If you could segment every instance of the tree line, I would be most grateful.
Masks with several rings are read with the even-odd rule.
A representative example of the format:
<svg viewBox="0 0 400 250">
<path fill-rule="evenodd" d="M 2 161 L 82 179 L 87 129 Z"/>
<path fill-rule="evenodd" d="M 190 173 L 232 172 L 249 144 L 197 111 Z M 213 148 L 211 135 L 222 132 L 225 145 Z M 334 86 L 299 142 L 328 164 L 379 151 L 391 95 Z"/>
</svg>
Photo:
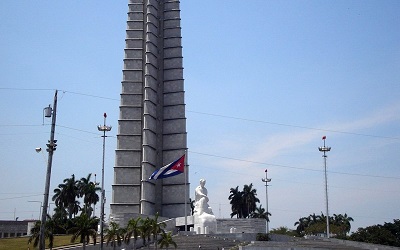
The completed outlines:
<svg viewBox="0 0 400 250">
<path fill-rule="evenodd" d="M 309 235 L 326 234 L 326 221 L 327 218 L 322 212 L 321 215 L 317 215 L 314 213 L 306 217 L 301 217 L 298 221 L 294 223 L 294 226 L 297 226 L 296 231 L 299 236 Z M 340 214 L 334 214 L 333 216 L 329 216 L 328 220 L 329 222 L 330 233 L 334 235 L 338 238 L 345 238 L 350 231 L 351 227 L 351 222 L 354 221 L 352 217 L 350 217 L 345 213 L 344 215 Z"/>
<path fill-rule="evenodd" d="M 354 220 L 354 219 L 346 214 L 334 214 L 328 218 L 330 230 L 330 233 L 336 238 L 356 241 L 370 243 L 400 247 L 400 219 L 395 219 L 392 223 L 386 222 L 382 225 L 379 224 L 370 226 L 363 228 L 359 227 L 357 231 L 350 234 L 351 224 Z M 228 198 L 230 200 L 231 208 L 231 218 L 263 218 L 269 221 L 270 213 L 265 211 L 266 210 L 256 203 L 260 202 L 257 196 L 257 190 L 253 188 L 252 182 L 250 185 L 244 185 L 242 190 L 239 190 L 239 186 L 230 189 L 230 194 Z M 279 227 L 271 230 L 270 233 L 281 234 L 300 237 L 307 235 L 313 235 L 326 234 L 326 216 L 321 211 L 320 215 L 314 213 L 300 218 L 293 224 L 296 228 L 294 231 L 286 227 Z"/>
<path fill-rule="evenodd" d="M 54 213 L 51 217 L 48 213 L 45 225 L 45 239 L 47 239 L 48 247 L 52 250 L 55 235 L 60 234 L 71 234 L 71 242 L 78 241 L 83 244 L 83 249 L 91 241 L 96 245 L 97 237 L 97 230 L 100 220 L 93 212 L 95 206 L 99 201 L 99 197 L 98 192 L 102 192 L 98 184 L 91 180 L 91 173 L 87 177 L 76 180 L 74 175 L 63 180 L 54 191 L 52 199 L 55 203 Z M 144 245 L 149 245 L 152 238 L 155 243 L 155 249 L 158 245 L 162 248 L 164 247 L 168 248 L 170 244 L 176 247 L 176 243 L 172 239 L 171 233 L 166 233 L 164 229 L 166 225 L 162 222 L 158 222 L 158 214 L 153 218 L 131 218 L 128 222 L 126 228 L 121 228 L 116 222 L 110 221 L 108 228 L 104 229 L 105 240 L 107 245 L 111 244 L 114 248 L 124 242 L 129 245 L 133 237 L 133 248 L 136 249 L 136 241 L 140 235 Z M 32 243 L 35 248 L 39 242 L 41 221 L 37 221 L 31 231 L 31 235 L 28 240 L 28 244 Z M 156 242 L 158 235 L 162 237 Z"/>
</svg>

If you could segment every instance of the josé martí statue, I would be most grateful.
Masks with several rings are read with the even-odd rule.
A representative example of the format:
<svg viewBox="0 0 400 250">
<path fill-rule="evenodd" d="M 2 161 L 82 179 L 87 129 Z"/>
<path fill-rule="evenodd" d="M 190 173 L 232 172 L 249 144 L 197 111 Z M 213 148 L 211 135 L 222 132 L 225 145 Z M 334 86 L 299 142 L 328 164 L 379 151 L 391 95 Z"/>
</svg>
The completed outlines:
<svg viewBox="0 0 400 250">
<path fill-rule="evenodd" d="M 216 233 L 217 224 L 216 219 L 213 213 L 211 208 L 208 204 L 209 199 L 208 198 L 208 192 L 206 188 L 205 189 L 206 180 L 200 178 L 200 185 L 195 189 L 194 220 L 194 229 L 199 233 Z"/>
</svg>

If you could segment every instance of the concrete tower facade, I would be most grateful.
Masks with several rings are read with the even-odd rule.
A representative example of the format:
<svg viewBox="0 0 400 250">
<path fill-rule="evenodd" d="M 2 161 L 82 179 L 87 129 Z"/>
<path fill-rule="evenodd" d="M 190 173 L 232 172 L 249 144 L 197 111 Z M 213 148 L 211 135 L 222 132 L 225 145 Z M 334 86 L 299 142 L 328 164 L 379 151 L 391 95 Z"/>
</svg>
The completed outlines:
<svg viewBox="0 0 400 250">
<path fill-rule="evenodd" d="M 123 220 L 132 214 L 154 215 L 157 211 L 162 217 L 176 217 L 185 216 L 185 210 L 190 213 L 190 205 L 186 204 L 189 196 L 189 185 L 187 180 L 188 170 L 183 174 L 160 180 L 149 180 L 150 175 L 157 169 L 181 157 L 187 148 L 187 139 L 185 109 L 180 17 L 180 0 L 129 0 L 128 7 L 128 15 L 120 110 L 118 125 L 117 145 L 114 172 L 114 182 L 112 189 L 111 215 L 118 220 Z"/>
</svg>

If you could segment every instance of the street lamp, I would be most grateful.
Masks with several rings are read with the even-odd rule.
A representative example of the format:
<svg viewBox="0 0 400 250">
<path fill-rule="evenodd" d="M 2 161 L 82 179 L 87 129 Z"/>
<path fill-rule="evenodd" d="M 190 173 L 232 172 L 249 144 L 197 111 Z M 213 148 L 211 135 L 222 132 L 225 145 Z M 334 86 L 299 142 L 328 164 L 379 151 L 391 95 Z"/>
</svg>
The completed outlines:
<svg viewBox="0 0 400 250">
<path fill-rule="evenodd" d="M 102 174 L 101 193 L 101 202 L 100 221 L 100 249 L 102 250 L 103 248 L 104 234 L 103 236 L 104 220 L 104 206 L 105 200 L 104 181 L 104 171 L 105 151 L 105 146 L 106 132 L 111 131 L 112 126 L 106 126 L 106 119 L 107 115 L 108 114 L 104 113 L 104 121 L 103 125 L 98 125 L 98 130 L 103 132 L 103 148 L 102 167 Z"/>
<path fill-rule="evenodd" d="M 268 208 L 268 193 L 267 189 L 268 185 L 268 182 L 271 182 L 271 179 L 268 179 L 267 176 L 267 168 L 265 171 L 266 176 L 265 180 L 263 177 L 262 180 L 264 183 L 265 181 L 266 191 L 266 207 L 267 223 L 267 229 L 266 233 L 269 234 L 269 223 Z"/>
<path fill-rule="evenodd" d="M 326 137 L 327 136 L 323 136 L 322 139 L 324 142 L 324 146 L 318 148 L 320 152 L 323 152 L 324 164 L 325 183 L 325 187 L 326 205 L 326 224 L 327 238 L 330 238 L 329 223 L 329 217 L 328 200 L 328 196 L 327 177 L 327 163 L 326 165 L 327 159 L 326 159 L 327 157 L 326 152 L 329 152 L 331 149 L 331 147 L 326 147 L 325 143 Z"/>
</svg>

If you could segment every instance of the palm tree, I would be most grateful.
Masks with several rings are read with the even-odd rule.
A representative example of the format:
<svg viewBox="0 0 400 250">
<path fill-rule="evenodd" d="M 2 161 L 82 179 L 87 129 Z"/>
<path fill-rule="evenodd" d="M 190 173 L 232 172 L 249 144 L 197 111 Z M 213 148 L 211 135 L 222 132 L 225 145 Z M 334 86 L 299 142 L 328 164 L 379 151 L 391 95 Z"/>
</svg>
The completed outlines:
<svg viewBox="0 0 400 250">
<path fill-rule="evenodd" d="M 345 226 L 345 232 L 348 233 L 350 232 L 351 226 L 351 221 L 355 221 L 354 220 L 353 218 L 348 216 L 347 213 L 345 213 L 342 219 L 342 221 Z"/>
<path fill-rule="evenodd" d="M 63 183 L 58 185 L 58 188 L 54 189 L 54 193 L 55 193 L 52 199 L 55 203 L 57 207 L 67 208 L 69 217 L 69 219 L 72 219 L 72 215 L 76 215 L 78 213 L 79 209 L 79 202 L 75 199 L 79 197 L 79 192 L 77 184 L 78 183 L 75 179 L 74 173 L 70 178 L 68 178 L 64 179 Z"/>
<path fill-rule="evenodd" d="M 322 223 L 326 222 L 326 216 L 322 213 L 321 212 L 321 216 L 317 215 L 314 213 L 312 214 L 310 214 L 308 218 L 309 218 L 309 224 L 308 226 L 322 222 Z"/>
<path fill-rule="evenodd" d="M 242 193 L 242 195 L 244 210 L 243 217 L 245 218 L 249 217 L 251 213 L 255 211 L 256 207 L 256 203 L 261 201 L 255 196 L 257 196 L 256 189 L 253 189 L 253 185 L 252 183 L 249 185 L 244 185 Z"/>
<path fill-rule="evenodd" d="M 146 239 L 148 243 L 150 241 L 151 233 L 151 227 L 152 227 L 150 219 L 147 217 L 146 219 L 142 219 L 141 221 L 140 230 L 140 235 L 143 241 L 143 245 L 146 246 Z"/>
<path fill-rule="evenodd" d="M 343 214 L 345 215 L 339 214 L 335 214 L 333 215 L 332 224 L 338 227 L 340 231 L 341 232 L 336 232 L 341 236 L 345 236 L 349 231 L 350 233 L 351 225 L 351 221 L 354 221 L 352 217 L 348 217 L 347 213 Z"/>
<path fill-rule="evenodd" d="M 107 246 L 111 241 L 111 247 L 112 245 L 114 250 L 115 250 L 116 245 L 120 246 L 122 243 L 124 237 L 123 236 L 125 232 L 126 231 L 122 228 L 120 228 L 119 224 L 113 221 L 109 223 L 109 227 L 106 229 L 104 230 Z"/>
<path fill-rule="evenodd" d="M 297 226 L 296 230 L 299 235 L 302 236 L 303 236 L 306 228 L 308 227 L 309 223 L 309 217 L 301 217 L 298 221 L 294 223 L 294 226 L 298 225 Z"/>
<path fill-rule="evenodd" d="M 233 216 L 235 216 L 238 218 L 242 218 L 243 217 L 242 212 L 242 192 L 238 190 L 238 186 L 235 188 L 230 188 L 230 194 L 228 198 L 230 201 L 232 213 L 230 214 L 232 219 Z"/>
<path fill-rule="evenodd" d="M 54 229 L 55 225 L 54 222 L 48 214 L 46 219 L 44 237 L 49 240 L 49 242 L 48 246 L 51 250 L 53 246 L 54 240 Z M 40 233 L 41 221 L 36 221 L 34 227 L 30 230 L 31 235 L 28 240 L 28 244 L 30 244 L 33 240 L 33 246 L 35 249 L 38 245 L 40 240 Z"/>
<path fill-rule="evenodd" d="M 162 229 L 166 227 L 166 223 L 164 222 L 158 222 L 158 218 L 159 216 L 158 212 L 157 212 L 154 219 L 150 219 L 150 223 L 151 227 L 150 231 L 153 236 L 153 240 L 155 243 L 155 249 L 157 249 L 157 245 L 156 241 L 157 235 L 165 231 Z"/>
<path fill-rule="evenodd" d="M 158 241 L 158 243 L 160 246 L 160 248 L 164 248 L 168 249 L 170 244 L 172 244 L 176 249 L 177 247 L 177 245 L 172 238 L 171 232 L 165 233 L 166 232 L 162 232 L 161 237 Z"/>
<path fill-rule="evenodd" d="M 90 243 L 90 238 L 92 238 L 95 245 L 96 244 L 97 230 L 96 231 L 97 227 L 99 220 L 99 219 L 94 217 L 94 218 L 83 212 L 82 212 L 80 216 L 79 216 L 74 219 L 75 225 L 76 226 L 74 226 L 68 230 L 68 233 L 72 233 L 73 234 L 71 240 L 71 242 L 75 242 L 78 237 L 80 238 L 80 241 L 83 245 L 83 249 L 85 249 L 86 244 Z"/>
<path fill-rule="evenodd" d="M 256 207 L 255 211 L 251 213 L 250 217 L 253 218 L 261 218 L 266 219 L 269 223 L 270 219 L 269 221 L 269 216 L 271 216 L 271 213 L 267 212 L 266 212 L 264 208 L 263 209 L 261 203 L 259 207 Z"/>
<path fill-rule="evenodd" d="M 93 204 L 95 205 L 99 200 L 99 195 L 96 193 L 101 191 L 101 188 L 96 185 L 96 183 L 95 183 L 90 180 L 91 176 L 91 174 L 87 174 L 89 175 L 85 178 L 81 178 L 79 182 L 78 181 L 79 196 L 85 198 L 83 199 L 84 205 L 84 209 L 86 213 L 91 214 L 92 211 L 91 206 Z"/>
<path fill-rule="evenodd" d="M 138 237 L 140 233 L 140 229 L 139 225 L 140 225 L 142 219 L 140 217 L 136 218 L 137 219 L 132 218 L 129 220 L 126 228 L 125 241 L 125 242 L 128 246 L 130 241 L 133 235 L 133 249 L 136 249 L 136 244 Z"/>
</svg>

